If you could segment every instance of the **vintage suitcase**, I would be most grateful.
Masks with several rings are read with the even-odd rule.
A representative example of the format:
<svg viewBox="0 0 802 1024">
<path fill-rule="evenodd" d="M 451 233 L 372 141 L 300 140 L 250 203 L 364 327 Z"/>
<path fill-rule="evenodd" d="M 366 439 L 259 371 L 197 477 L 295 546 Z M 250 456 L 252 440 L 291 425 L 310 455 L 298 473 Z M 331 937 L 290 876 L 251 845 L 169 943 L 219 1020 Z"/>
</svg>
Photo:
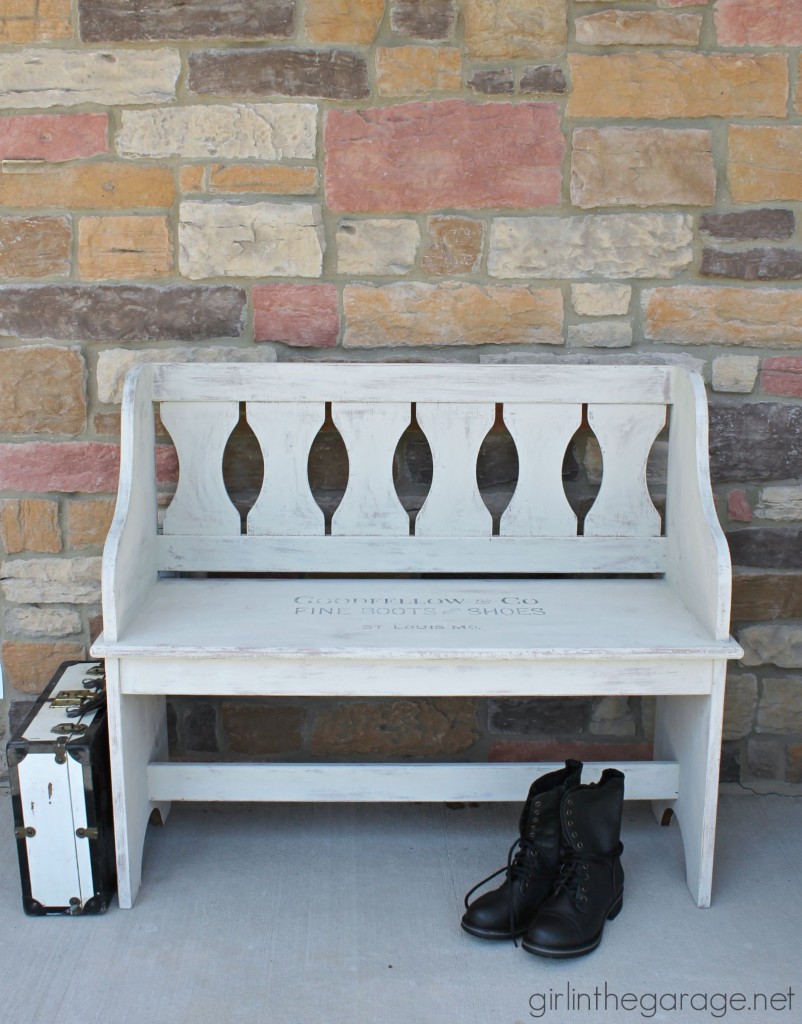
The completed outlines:
<svg viewBox="0 0 802 1024">
<path fill-rule="evenodd" d="M 104 673 L 102 662 L 64 662 L 7 746 L 15 830 L 19 859 L 24 911 L 30 915 L 61 914 L 77 915 L 102 913 L 107 909 L 116 887 Z"/>
</svg>

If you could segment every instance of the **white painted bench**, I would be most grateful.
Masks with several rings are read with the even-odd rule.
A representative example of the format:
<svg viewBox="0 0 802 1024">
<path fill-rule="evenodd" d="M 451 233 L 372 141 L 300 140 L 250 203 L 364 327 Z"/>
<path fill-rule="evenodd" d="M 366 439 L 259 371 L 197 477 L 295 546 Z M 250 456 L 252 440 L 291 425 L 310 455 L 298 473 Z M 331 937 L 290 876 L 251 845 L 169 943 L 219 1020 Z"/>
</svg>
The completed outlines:
<svg viewBox="0 0 802 1024">
<path fill-rule="evenodd" d="M 701 378 L 674 366 L 258 365 L 146 365 L 130 373 L 124 393 L 119 498 L 103 561 L 104 632 L 91 651 L 107 663 L 120 906 L 131 907 L 140 884 L 143 843 L 151 810 L 166 814 L 171 800 L 521 800 L 532 778 L 554 767 L 546 764 L 173 764 L 167 761 L 165 695 L 286 696 L 657 696 L 654 761 L 624 764 L 628 798 L 650 799 L 660 820 L 671 809 L 681 822 L 689 887 L 699 907 L 710 903 L 725 663 L 743 652 L 729 636 L 730 567 L 727 547 L 715 514 L 708 472 L 706 396 Z M 477 453 L 495 418 L 497 402 L 517 448 L 520 476 L 497 533 L 477 487 Z M 243 534 L 240 515 L 223 486 L 222 455 L 243 403 L 264 455 L 264 482 Z M 308 456 L 328 404 L 347 450 L 350 478 L 328 534 L 308 481 Z M 603 452 L 603 484 L 578 536 L 576 516 L 566 498 L 561 475 L 564 455 L 585 411 Z M 392 463 L 398 440 L 411 422 L 412 405 L 433 453 L 433 484 L 412 528 L 393 486 Z M 154 451 L 154 402 L 177 447 L 181 478 L 158 534 Z M 669 413 L 670 426 L 665 524 L 652 503 L 646 484 L 646 458 Z M 285 574 L 285 578 L 242 578 L 242 573 Z"/>
</svg>

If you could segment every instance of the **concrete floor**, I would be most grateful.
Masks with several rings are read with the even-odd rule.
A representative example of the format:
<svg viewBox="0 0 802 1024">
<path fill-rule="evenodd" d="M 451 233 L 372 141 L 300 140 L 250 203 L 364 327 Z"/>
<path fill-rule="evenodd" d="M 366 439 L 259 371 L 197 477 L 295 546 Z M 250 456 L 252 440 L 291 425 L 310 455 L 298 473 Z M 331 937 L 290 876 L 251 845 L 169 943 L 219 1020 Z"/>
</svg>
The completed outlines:
<svg viewBox="0 0 802 1024">
<path fill-rule="evenodd" d="M 601 948 L 585 958 L 561 962 L 534 958 L 509 942 L 487 943 L 464 934 L 459 927 L 463 894 L 473 883 L 503 863 L 515 830 L 518 807 L 499 804 L 452 810 L 441 805 L 187 805 L 176 807 L 165 828 L 149 830 L 142 889 L 135 910 L 94 917 L 29 919 L 22 913 L 9 797 L 2 793 L 0 804 L 0 897 L 0 1021 L 4 1024 L 402 1024 L 495 1024 L 658 1021 L 674 1024 L 735 1019 L 743 1024 L 802 1023 L 802 800 L 778 796 L 726 795 L 721 804 L 713 908 L 697 911 L 685 886 L 678 828 L 659 829 L 644 805 L 627 804 L 624 830 L 626 887 L 624 911 L 607 926 Z M 746 998 L 724 1009 L 722 1000 L 739 992 Z M 579 1009 L 565 1012 L 566 991 Z M 653 1010 L 652 993 L 664 1006 Z"/>
</svg>

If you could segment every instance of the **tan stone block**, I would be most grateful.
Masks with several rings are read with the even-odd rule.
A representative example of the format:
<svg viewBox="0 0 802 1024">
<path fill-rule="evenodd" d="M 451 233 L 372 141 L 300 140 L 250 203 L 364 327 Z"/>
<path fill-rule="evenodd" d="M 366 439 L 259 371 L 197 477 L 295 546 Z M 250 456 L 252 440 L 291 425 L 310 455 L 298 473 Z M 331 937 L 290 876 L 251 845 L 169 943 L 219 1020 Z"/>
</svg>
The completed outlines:
<svg viewBox="0 0 802 1024">
<path fill-rule="evenodd" d="M 376 53 L 377 86 L 380 96 L 413 96 L 442 91 L 458 91 L 461 87 L 461 71 L 462 67 L 461 52 L 458 48 L 409 45 L 400 47 L 379 48 Z"/>
<path fill-rule="evenodd" d="M 84 429 L 86 420 L 85 369 L 84 359 L 77 349 L 48 345 L 0 349 L 0 432 L 12 434 L 46 433 L 76 435 Z"/>
<path fill-rule="evenodd" d="M 72 548 L 103 546 L 114 514 L 115 500 L 106 498 L 97 499 L 76 499 L 68 501 L 67 512 L 67 528 L 66 532 L 67 544 Z"/>
<path fill-rule="evenodd" d="M 85 209 L 112 210 L 150 208 L 166 208 L 172 205 L 176 193 L 173 173 L 170 169 L 131 163 L 102 162 L 42 166 L 30 165 L 30 169 L 0 173 L 0 205 L 24 208 L 56 207 L 80 210 Z"/>
<path fill-rule="evenodd" d="M 136 279 L 167 276 L 172 270 L 172 249 L 167 218 L 158 216 L 122 216 L 118 217 L 85 217 L 80 220 L 78 236 L 79 240 L 78 262 L 80 275 L 85 279 L 96 280 L 111 278 Z"/>
<path fill-rule="evenodd" d="M 416 221 L 396 219 L 367 219 L 341 222 L 336 232 L 337 255 L 337 272 L 343 274 L 359 274 L 371 276 L 399 276 L 408 273 L 413 266 L 420 242 L 420 230 Z"/>
<path fill-rule="evenodd" d="M 567 40 L 566 0 L 462 0 L 466 51 L 471 57 L 482 60 L 517 58 L 544 58 L 561 56 Z"/>
<path fill-rule="evenodd" d="M 71 0 L 38 0 L 37 7 L 37 17 L 38 23 L 37 38 L 41 40 L 69 39 L 72 34 L 71 18 L 72 10 Z"/>
<path fill-rule="evenodd" d="M 187 200 L 181 203 L 179 230 L 179 266 L 183 276 L 195 279 L 224 275 L 253 277 L 284 276 L 317 277 L 321 276 L 324 241 L 321 208 L 319 204 L 267 202 L 243 203 L 218 201 L 206 202 Z"/>
<path fill-rule="evenodd" d="M 456 754 L 470 748 L 479 738 L 476 716 L 476 701 L 466 698 L 452 698 L 440 700 L 413 699 L 388 701 L 348 701 L 317 712 L 311 749 L 315 754 L 340 755 L 344 754 L 401 757 Z"/>
<path fill-rule="evenodd" d="M 0 7 L 0 43 L 21 43 L 37 41 L 46 41 L 69 38 L 72 34 L 71 21 L 71 0 L 6 0 Z"/>
<path fill-rule="evenodd" d="M 594 214 L 572 217 L 541 216 L 525 217 L 496 217 L 491 224 L 488 271 L 492 277 L 503 278 L 582 279 L 587 277 L 620 278 L 670 277 L 689 265 L 693 259 L 691 218 L 686 215 L 644 212 L 638 213 Z"/>
<path fill-rule="evenodd" d="M 749 126 L 731 125 L 728 132 L 729 152 L 727 171 L 731 195 L 734 202 L 749 202 L 767 200 L 802 200 L 802 126 Z"/>
<path fill-rule="evenodd" d="M 802 342 L 802 296 L 801 292 L 772 288 L 679 286 L 644 290 L 642 299 L 645 313 L 644 337 L 648 340 L 669 344 L 692 345 L 743 345 L 749 347 L 798 347 Z"/>
<path fill-rule="evenodd" d="M 569 117 L 661 118 L 730 117 L 785 117 L 789 84 L 787 59 L 784 54 L 702 53 L 674 51 L 663 53 L 619 53 L 601 56 L 578 54 L 568 55 L 573 87 L 566 110 Z"/>
<path fill-rule="evenodd" d="M 63 661 L 82 660 L 86 657 L 86 648 L 83 644 L 72 642 L 40 643 L 9 640 L 2 643 L 2 660 L 5 680 L 18 691 L 36 694 L 42 691 Z"/>
<path fill-rule="evenodd" d="M 116 142 L 118 152 L 124 156 L 164 158 L 173 156 L 191 159 L 241 160 L 250 158 L 272 161 L 314 158 L 316 143 L 317 105 L 308 103 L 272 103 L 268 102 L 196 105 L 123 111 Z"/>
<path fill-rule="evenodd" d="M 438 285 L 418 283 L 395 284 L 378 287 L 366 285 L 347 285 L 344 290 L 344 304 L 346 327 L 343 344 L 347 347 L 420 346 L 499 344 L 562 344 L 563 303 L 561 290 L 557 288 L 531 289 L 525 286 L 483 286 L 467 283 L 447 282 Z"/>
<path fill-rule="evenodd" d="M 52 217 L 33 217 L 23 218 L 14 217 L 0 219 L 0 278 L 37 278 L 51 276 L 65 276 L 69 274 L 72 231 L 69 219 Z"/>
<path fill-rule="evenodd" d="M 25 551 L 36 552 L 61 552 L 61 534 L 59 526 L 59 512 L 57 502 L 43 499 L 2 499 L 0 503 L 0 540 L 6 553 L 13 554 Z"/>
<path fill-rule="evenodd" d="M 152 49 L 76 50 L 31 47 L 0 53 L 0 82 L 13 82 L 14 87 L 0 90 L 0 108 L 39 108 L 92 103 L 103 105 L 173 102 L 181 65 L 180 53 L 174 48 L 160 47 Z"/>
<path fill-rule="evenodd" d="M 206 170 L 205 165 L 182 165 L 179 171 L 179 183 L 180 191 L 184 194 L 203 191 L 206 177 Z"/>
<path fill-rule="evenodd" d="M 220 164 L 212 164 L 209 169 L 208 191 L 215 193 L 255 193 L 300 195 L 313 194 L 318 191 L 319 181 L 317 168 L 296 166 L 249 164 L 228 165 Z"/>
<path fill-rule="evenodd" d="M 351 43 L 368 45 L 373 42 L 384 14 L 385 0 L 306 0 L 305 19 L 306 33 L 313 42 Z"/>
<path fill-rule="evenodd" d="M 589 46 L 612 45 L 636 45 L 653 46 L 662 45 L 695 46 L 699 43 L 702 20 L 701 14 L 642 11 L 607 10 L 575 19 L 576 43 Z"/>
<path fill-rule="evenodd" d="M 658 128 L 638 129 L 607 127 L 603 128 L 579 128 L 574 131 L 571 176 L 571 198 L 574 205 L 584 208 L 609 206 L 713 205 L 716 193 L 716 174 L 712 151 L 712 137 L 709 131 L 692 129 L 678 130 Z"/>
<path fill-rule="evenodd" d="M 777 485 L 761 488 L 758 504 L 754 507 L 754 514 L 756 518 L 797 522 L 802 521 L 802 486 L 796 485 Z"/>
<path fill-rule="evenodd" d="M 632 346 L 633 340 L 633 329 L 631 323 L 623 321 L 603 321 L 599 322 L 568 325 L 566 342 L 569 348 L 619 348 Z"/>
<path fill-rule="evenodd" d="M 428 219 L 428 231 L 430 243 L 422 258 L 421 269 L 427 275 L 439 275 L 472 273 L 479 269 L 485 227 L 483 222 L 463 217 L 444 217 L 435 216 Z"/>
<path fill-rule="evenodd" d="M 100 587 L 101 557 L 96 557 L 67 558 L 9 559 L 0 564 L 0 584 L 5 597 L 9 602 L 27 604 L 94 604 L 100 601 Z"/>
<path fill-rule="evenodd" d="M 77 634 L 82 631 L 82 623 L 80 614 L 77 609 L 30 605 L 14 605 L 6 608 L 4 616 L 5 635 L 10 638 L 19 639 L 49 639 Z"/>
<path fill-rule="evenodd" d="M 748 393 L 753 390 L 757 375 L 759 364 L 759 357 L 726 355 L 717 357 L 712 362 L 712 384 L 713 390 L 719 392 Z"/>
<path fill-rule="evenodd" d="M 576 313 L 583 316 L 602 316 L 625 315 L 628 311 L 631 299 L 632 289 L 630 285 L 604 284 L 576 284 L 571 286 L 571 299 L 573 307 Z"/>
</svg>

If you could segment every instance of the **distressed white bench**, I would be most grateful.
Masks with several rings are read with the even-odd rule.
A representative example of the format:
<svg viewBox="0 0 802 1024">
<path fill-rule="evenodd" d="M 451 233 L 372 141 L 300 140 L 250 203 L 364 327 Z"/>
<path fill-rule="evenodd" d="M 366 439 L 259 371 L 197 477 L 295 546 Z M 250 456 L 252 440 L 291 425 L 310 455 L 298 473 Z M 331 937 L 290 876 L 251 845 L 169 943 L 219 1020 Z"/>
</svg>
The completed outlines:
<svg viewBox="0 0 802 1024">
<path fill-rule="evenodd" d="M 138 892 L 147 821 L 155 808 L 165 817 L 172 800 L 431 800 L 521 800 L 532 778 L 554 767 L 546 764 L 314 764 L 170 763 L 166 755 L 166 695 L 285 696 L 534 696 L 645 695 L 657 697 L 654 761 L 625 763 L 627 797 L 651 800 L 659 820 L 676 813 L 682 830 L 688 885 L 699 907 L 710 904 L 725 663 L 743 653 L 729 635 L 730 562 L 713 504 L 708 468 L 706 396 L 701 378 L 674 366 L 284 365 L 155 365 L 134 369 L 126 383 L 123 405 L 121 470 L 117 508 L 102 560 L 104 629 L 91 654 L 106 659 L 120 904 L 130 908 Z M 477 454 L 495 419 L 497 403 L 517 448 L 520 478 L 496 533 L 477 486 Z M 241 402 L 263 452 L 265 477 L 245 532 L 222 479 L 222 453 L 239 417 Z M 349 482 L 328 531 L 308 481 L 308 456 L 328 405 L 348 452 Z M 585 413 L 602 449 L 604 478 L 580 534 L 562 483 L 563 456 Z M 392 464 L 397 442 L 411 422 L 412 409 L 432 451 L 434 480 L 412 527 L 393 485 Z M 176 444 L 180 468 L 177 490 L 158 533 L 154 442 L 155 407 Z M 655 508 L 646 486 L 646 458 L 669 416 L 666 521 Z"/>
</svg>

